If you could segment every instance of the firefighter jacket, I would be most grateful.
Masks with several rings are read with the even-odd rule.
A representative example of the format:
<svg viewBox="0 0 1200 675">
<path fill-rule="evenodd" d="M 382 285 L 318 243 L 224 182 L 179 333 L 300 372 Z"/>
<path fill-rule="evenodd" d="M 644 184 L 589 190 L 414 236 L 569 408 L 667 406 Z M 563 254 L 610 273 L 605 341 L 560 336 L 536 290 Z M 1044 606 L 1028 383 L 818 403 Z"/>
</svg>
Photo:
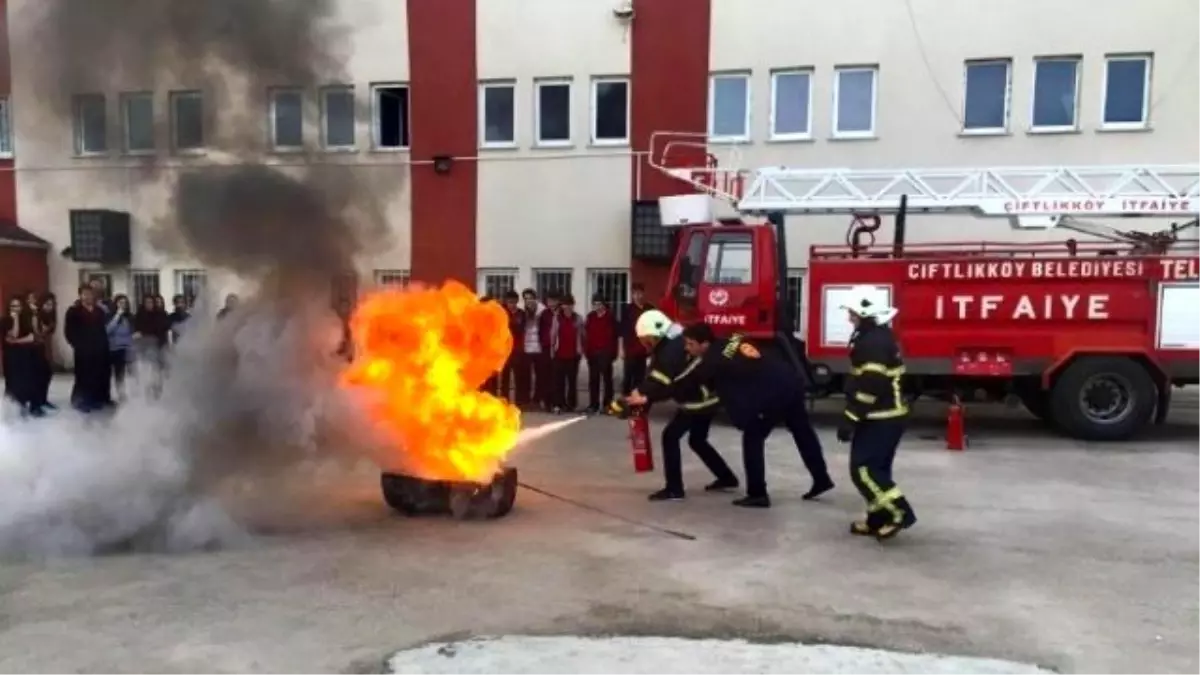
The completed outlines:
<svg viewBox="0 0 1200 675">
<path fill-rule="evenodd" d="M 683 410 L 697 412 L 715 410 L 719 403 L 719 399 L 707 381 L 694 378 L 682 385 L 676 385 L 676 379 L 686 372 L 689 367 L 698 360 L 693 358 L 686 352 L 682 336 L 661 339 L 652 350 L 646 377 L 639 390 L 651 402 L 674 399 Z"/>
<path fill-rule="evenodd" d="M 898 343 L 891 328 L 866 320 L 852 336 L 850 342 L 851 373 L 847 383 L 845 416 L 854 423 L 869 420 L 901 419 L 907 416 L 908 409 L 902 395 L 901 378 L 905 370 Z"/>
<path fill-rule="evenodd" d="M 674 381 L 672 387 L 686 388 L 701 383 L 711 383 L 735 426 L 744 429 L 791 406 L 803 405 L 804 394 L 803 381 L 793 367 L 781 359 L 761 352 L 741 335 L 736 334 L 727 340 L 714 340 L 703 356 L 692 361 Z"/>
</svg>

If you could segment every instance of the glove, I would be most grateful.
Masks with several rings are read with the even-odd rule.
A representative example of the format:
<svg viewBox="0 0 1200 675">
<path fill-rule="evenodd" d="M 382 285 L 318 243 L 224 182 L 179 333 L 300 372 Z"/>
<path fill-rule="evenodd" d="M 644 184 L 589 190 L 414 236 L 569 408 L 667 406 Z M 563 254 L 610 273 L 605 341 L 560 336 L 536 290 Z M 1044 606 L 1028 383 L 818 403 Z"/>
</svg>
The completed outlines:
<svg viewBox="0 0 1200 675">
<path fill-rule="evenodd" d="M 629 416 L 629 407 L 626 403 L 624 397 L 618 396 L 609 404 L 608 411 L 610 415 L 623 419 Z"/>
<path fill-rule="evenodd" d="M 854 422 L 844 417 L 837 428 L 837 440 L 842 443 L 847 443 L 851 441 L 854 431 Z"/>
</svg>

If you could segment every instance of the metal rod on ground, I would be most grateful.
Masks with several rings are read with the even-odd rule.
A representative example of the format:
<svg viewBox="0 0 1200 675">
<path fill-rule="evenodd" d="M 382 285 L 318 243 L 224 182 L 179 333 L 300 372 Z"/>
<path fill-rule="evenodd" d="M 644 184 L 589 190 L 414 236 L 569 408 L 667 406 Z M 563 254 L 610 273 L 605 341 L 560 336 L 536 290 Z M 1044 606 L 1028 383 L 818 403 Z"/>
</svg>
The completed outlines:
<svg viewBox="0 0 1200 675">
<path fill-rule="evenodd" d="M 688 541 L 698 540 L 695 536 L 682 532 L 640 521 L 615 513 L 541 489 L 524 482 L 519 482 L 520 486 L 525 489 L 552 499 L 559 501 L 621 521 L 631 525 Z"/>
</svg>

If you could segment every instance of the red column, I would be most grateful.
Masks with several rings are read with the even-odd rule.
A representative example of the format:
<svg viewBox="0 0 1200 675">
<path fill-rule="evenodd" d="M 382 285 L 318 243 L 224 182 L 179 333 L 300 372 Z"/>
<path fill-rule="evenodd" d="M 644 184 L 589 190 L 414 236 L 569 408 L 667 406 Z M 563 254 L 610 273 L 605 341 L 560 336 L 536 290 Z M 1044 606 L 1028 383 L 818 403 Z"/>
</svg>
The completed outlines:
<svg viewBox="0 0 1200 675">
<path fill-rule="evenodd" d="M 13 170 L 13 159 L 0 159 L 0 225 L 17 222 L 17 205 L 16 200 L 15 177 Z M 0 96 L 9 97 L 11 93 L 11 64 L 10 45 L 8 37 L 8 0 L 0 0 Z M 9 132 L 12 136 L 11 104 L 10 106 Z"/>
<path fill-rule="evenodd" d="M 474 160 L 454 160 L 447 173 L 438 174 L 429 162 L 436 156 L 475 157 L 478 149 L 477 128 L 476 0 L 407 0 L 407 14 L 410 84 L 411 159 L 415 163 L 411 170 L 411 271 L 413 280 L 435 283 L 454 278 L 474 288 L 476 279 L 477 164 Z"/>
<path fill-rule="evenodd" d="M 705 132 L 707 124 L 707 111 L 711 14 L 710 0 L 653 0 L 637 3 L 631 30 L 631 144 L 636 154 L 648 151 L 650 134 L 655 131 Z M 646 165 L 644 155 L 633 156 L 633 194 L 635 198 L 648 199 L 693 192 L 691 187 L 663 175 Z M 634 260 L 630 262 L 632 279 L 645 284 L 649 298 L 658 298 L 666 291 L 669 269 L 666 265 L 649 264 Z"/>
</svg>

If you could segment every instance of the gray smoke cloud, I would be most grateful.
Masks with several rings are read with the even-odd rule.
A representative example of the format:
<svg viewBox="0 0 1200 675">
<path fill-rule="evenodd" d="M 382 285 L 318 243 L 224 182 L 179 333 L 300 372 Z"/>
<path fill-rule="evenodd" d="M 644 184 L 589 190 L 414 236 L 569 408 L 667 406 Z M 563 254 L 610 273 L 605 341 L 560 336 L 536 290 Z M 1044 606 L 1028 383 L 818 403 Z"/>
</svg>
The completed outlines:
<svg viewBox="0 0 1200 675">
<path fill-rule="evenodd" d="M 329 0 L 41 0 L 25 5 L 19 25 L 32 32 L 41 52 L 27 62 L 39 87 L 41 113 L 59 125 L 70 125 L 72 93 L 95 91 L 113 92 L 112 79 L 150 89 L 165 81 L 204 91 L 219 144 L 205 161 L 172 171 L 137 171 L 144 181 L 165 181 L 173 187 L 169 214 L 133 214 L 156 219 L 156 242 L 182 249 L 209 269 L 232 271 L 254 290 L 238 310 L 220 324 L 206 320 L 211 308 L 198 307 L 180 348 L 173 353 L 159 397 L 144 395 L 159 379 L 146 367 L 127 403 L 107 421 L 63 412 L 48 420 L 22 421 L 8 413 L 0 423 L 0 555 L 88 554 L 125 547 L 173 551 L 238 542 L 253 530 L 253 523 L 231 512 L 227 491 L 231 483 L 250 484 L 249 502 L 278 502 L 278 485 L 304 462 L 367 457 L 380 464 L 387 461 L 352 395 L 336 385 L 342 363 L 334 355 L 343 332 L 329 300 L 333 280 L 354 271 L 356 255 L 382 244 L 386 227 L 380 204 L 386 193 L 351 166 L 322 164 L 309 153 L 292 154 L 288 167 L 263 164 L 265 93 L 274 86 L 305 86 L 340 80 L 345 27 L 337 25 Z M 393 187 L 404 175 L 388 172 Z"/>
</svg>

